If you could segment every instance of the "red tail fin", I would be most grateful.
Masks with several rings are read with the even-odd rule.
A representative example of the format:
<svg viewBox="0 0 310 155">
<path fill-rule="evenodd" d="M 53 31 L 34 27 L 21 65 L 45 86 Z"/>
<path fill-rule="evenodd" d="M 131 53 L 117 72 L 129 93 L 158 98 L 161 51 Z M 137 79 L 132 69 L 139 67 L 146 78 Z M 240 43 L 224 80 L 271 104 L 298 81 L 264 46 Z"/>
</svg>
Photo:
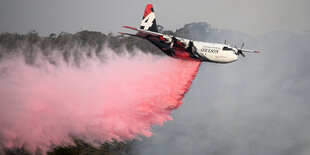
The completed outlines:
<svg viewBox="0 0 310 155">
<path fill-rule="evenodd" d="M 141 24 L 140 29 L 148 30 L 149 31 L 158 32 L 158 30 L 156 22 L 155 15 L 154 11 L 153 6 L 152 4 L 148 4 L 145 9 L 145 10 Z"/>
</svg>

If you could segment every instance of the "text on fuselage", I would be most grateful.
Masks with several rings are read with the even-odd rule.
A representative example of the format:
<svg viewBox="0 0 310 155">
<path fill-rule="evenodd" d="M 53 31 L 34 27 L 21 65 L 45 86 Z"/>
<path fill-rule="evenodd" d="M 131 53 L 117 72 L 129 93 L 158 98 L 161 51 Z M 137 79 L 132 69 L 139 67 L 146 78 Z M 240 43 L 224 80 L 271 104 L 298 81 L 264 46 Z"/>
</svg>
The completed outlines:
<svg viewBox="0 0 310 155">
<path fill-rule="evenodd" d="M 219 49 L 209 48 L 203 48 L 198 51 L 200 52 L 213 53 L 218 53 L 219 51 Z"/>
</svg>

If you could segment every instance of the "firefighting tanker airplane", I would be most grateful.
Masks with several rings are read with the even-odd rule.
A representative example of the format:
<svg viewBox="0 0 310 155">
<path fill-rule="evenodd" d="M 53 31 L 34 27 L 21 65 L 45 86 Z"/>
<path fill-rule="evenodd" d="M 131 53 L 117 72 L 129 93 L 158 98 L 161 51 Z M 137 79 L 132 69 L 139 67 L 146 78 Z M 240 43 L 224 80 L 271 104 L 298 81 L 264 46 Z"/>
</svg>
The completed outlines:
<svg viewBox="0 0 310 155">
<path fill-rule="evenodd" d="M 146 7 L 140 29 L 127 26 L 123 26 L 124 28 L 128 28 L 133 30 L 138 31 L 137 34 L 131 34 L 120 32 L 122 34 L 140 37 L 149 41 L 156 46 L 166 54 L 171 57 L 185 59 L 193 59 L 217 63 L 229 63 L 238 60 L 238 56 L 241 54 L 244 58 L 245 56 L 243 52 L 255 53 L 259 53 L 258 51 L 243 49 L 242 48 L 244 44 L 242 44 L 241 48 L 233 47 L 226 45 L 226 43 L 222 44 L 205 42 L 195 41 L 190 40 L 182 38 L 175 37 L 171 35 L 162 34 L 158 32 L 158 28 L 157 28 L 154 10 L 152 4 L 148 4 Z"/>
</svg>

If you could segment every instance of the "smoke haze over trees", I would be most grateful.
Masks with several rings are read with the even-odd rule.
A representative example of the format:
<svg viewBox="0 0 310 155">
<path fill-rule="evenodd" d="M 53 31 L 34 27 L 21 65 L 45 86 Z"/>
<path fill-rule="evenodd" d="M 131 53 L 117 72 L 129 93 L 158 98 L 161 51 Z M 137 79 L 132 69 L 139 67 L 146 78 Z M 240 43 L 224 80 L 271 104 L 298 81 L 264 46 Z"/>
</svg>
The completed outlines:
<svg viewBox="0 0 310 155">
<path fill-rule="evenodd" d="M 187 24 L 175 31 L 166 30 L 160 27 L 162 33 L 174 35 L 194 40 L 224 43 L 224 39 L 229 44 L 239 47 L 244 41 L 246 49 L 258 50 L 262 52 L 256 55 L 247 54 L 245 58 L 239 57 L 239 61 L 229 64 L 203 63 L 193 84 L 191 89 L 184 99 L 184 104 L 177 110 L 173 112 L 174 121 L 168 122 L 159 127 L 154 127 L 155 134 L 149 138 L 145 138 L 141 141 L 133 141 L 128 144 L 118 143 L 114 145 L 104 144 L 99 151 L 90 146 L 82 147 L 87 145 L 80 142 L 75 149 L 80 153 L 96 152 L 134 154 L 194 154 L 223 155 L 272 154 L 287 155 L 291 154 L 304 155 L 310 154 L 310 121 L 310 98 L 308 94 L 310 90 L 310 53 L 309 48 L 310 34 L 299 34 L 283 31 L 279 31 L 255 37 L 244 33 L 213 28 L 208 23 L 200 22 Z M 51 64 L 54 60 L 49 60 L 52 49 L 56 49 L 65 61 L 69 62 L 73 58 L 77 65 L 83 60 L 81 54 L 92 55 L 91 50 L 100 51 L 105 45 L 111 48 L 116 52 L 121 52 L 124 47 L 130 52 L 137 48 L 145 52 L 164 56 L 160 50 L 146 41 L 136 37 L 110 34 L 104 34 L 99 32 L 83 31 L 73 34 L 65 33 L 51 34 L 47 37 L 41 37 L 34 31 L 24 35 L 7 33 L 0 34 L 0 63 L 9 55 L 14 55 L 17 50 L 23 54 L 27 63 L 33 65 L 36 57 L 40 55 L 47 58 Z M 61 151 L 77 151 L 71 148 L 61 148 L 54 150 L 51 154 Z M 85 50 L 72 50 L 80 47 Z M 14 150 L 9 152 L 17 154 Z"/>
</svg>

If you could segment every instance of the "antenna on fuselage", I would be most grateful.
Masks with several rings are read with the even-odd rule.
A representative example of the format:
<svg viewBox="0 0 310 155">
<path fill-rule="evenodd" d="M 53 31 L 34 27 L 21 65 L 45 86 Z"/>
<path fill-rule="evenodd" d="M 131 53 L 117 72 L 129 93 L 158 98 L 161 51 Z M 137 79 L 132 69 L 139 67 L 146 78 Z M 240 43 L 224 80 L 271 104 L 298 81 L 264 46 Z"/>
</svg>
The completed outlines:
<svg viewBox="0 0 310 155">
<path fill-rule="evenodd" d="M 226 44 L 226 39 L 224 42 L 225 46 Z"/>
</svg>

